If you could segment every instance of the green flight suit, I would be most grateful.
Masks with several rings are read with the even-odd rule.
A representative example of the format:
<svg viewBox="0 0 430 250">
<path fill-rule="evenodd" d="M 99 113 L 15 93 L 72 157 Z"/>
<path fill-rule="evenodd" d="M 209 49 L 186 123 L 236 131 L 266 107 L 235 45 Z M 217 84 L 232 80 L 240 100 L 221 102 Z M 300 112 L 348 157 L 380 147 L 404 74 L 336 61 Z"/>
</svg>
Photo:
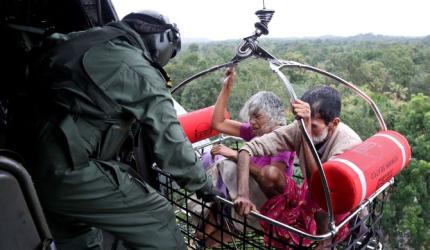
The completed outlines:
<svg viewBox="0 0 430 250">
<path fill-rule="evenodd" d="M 172 206 L 149 185 L 131 176 L 126 170 L 127 166 L 115 160 L 115 153 L 135 121 L 139 123 L 151 148 L 155 161 L 160 168 L 170 173 L 180 186 L 192 191 L 208 188 L 210 183 L 190 143 L 185 136 L 178 122 L 171 97 L 161 70 L 153 66 L 148 52 L 140 36 L 127 25 L 121 22 L 115 22 L 108 25 L 112 29 L 122 31 L 129 38 L 119 37 L 95 45 L 87 49 L 78 63 L 95 87 L 82 91 L 89 83 L 75 84 L 80 79 L 60 84 L 61 93 L 55 93 L 55 84 L 52 111 L 49 105 L 45 111 L 47 118 L 38 134 L 36 170 L 33 174 L 35 183 L 57 245 L 59 249 L 102 249 L 100 229 L 106 230 L 124 241 L 124 245 L 132 249 L 186 249 L 184 239 L 177 226 Z M 90 31 L 72 33 L 62 38 L 67 41 L 77 41 Z M 99 96 L 88 93 L 96 89 L 103 98 L 94 102 L 89 99 Z M 75 53 L 68 51 L 59 51 L 57 59 L 66 58 L 62 53 Z M 97 107 L 97 103 L 101 104 L 108 103 L 105 107 Z"/>
</svg>

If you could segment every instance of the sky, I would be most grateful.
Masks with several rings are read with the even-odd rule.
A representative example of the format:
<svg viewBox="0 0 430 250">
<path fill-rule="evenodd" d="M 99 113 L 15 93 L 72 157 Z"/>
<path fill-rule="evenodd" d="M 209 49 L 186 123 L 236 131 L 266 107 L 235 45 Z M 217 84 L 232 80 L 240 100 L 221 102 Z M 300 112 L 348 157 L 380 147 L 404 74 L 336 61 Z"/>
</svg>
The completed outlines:
<svg viewBox="0 0 430 250">
<path fill-rule="evenodd" d="M 396 36 L 423 36 L 430 35 L 430 0 L 424 0 L 293 0 L 265 0 L 265 7 L 276 11 L 269 25 L 269 38 L 294 38 L 313 37 L 330 35 L 337 36 L 353 36 L 359 34 L 369 33 Z M 254 30 L 254 23 L 259 20 L 254 13 L 259 9 L 263 8 L 263 0 L 112 0 L 118 14 L 120 18 L 131 12 L 146 9 L 155 10 L 167 16 L 173 22 L 177 23 L 183 39 L 203 39 L 216 40 L 239 39 L 252 34 Z"/>
</svg>

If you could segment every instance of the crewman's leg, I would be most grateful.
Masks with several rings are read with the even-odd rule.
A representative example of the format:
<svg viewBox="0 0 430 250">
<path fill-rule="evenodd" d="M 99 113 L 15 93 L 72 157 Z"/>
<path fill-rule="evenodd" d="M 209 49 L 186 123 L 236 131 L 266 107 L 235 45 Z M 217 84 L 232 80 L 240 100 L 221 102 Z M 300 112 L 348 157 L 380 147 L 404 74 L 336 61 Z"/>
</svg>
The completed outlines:
<svg viewBox="0 0 430 250">
<path fill-rule="evenodd" d="M 46 212 L 46 216 L 49 223 L 50 230 L 53 233 L 55 245 L 57 249 L 62 250 L 90 249 L 93 250 L 103 250 L 103 236 L 101 230 L 96 228 L 89 227 L 88 225 L 74 221 L 68 220 L 62 216 L 57 216 L 49 212 Z"/>
<path fill-rule="evenodd" d="M 64 218 L 64 228 L 69 223 L 81 224 L 88 227 L 96 227 L 107 231 L 124 241 L 124 245 L 133 249 L 186 249 L 184 239 L 177 225 L 172 206 L 165 198 L 161 196 L 150 186 L 135 179 L 116 165 L 111 163 L 109 165 L 92 162 L 88 167 L 70 172 L 64 176 L 64 183 L 61 188 L 64 192 L 54 194 L 55 198 L 44 203 L 46 208 Z M 71 231 L 68 236 L 62 235 L 60 239 L 62 246 L 66 246 L 69 238 L 70 246 L 75 246 L 77 240 L 82 239 L 84 246 L 87 242 L 87 249 L 93 249 L 93 240 L 95 236 L 89 232 Z M 55 239 L 56 233 L 55 229 L 53 233 Z"/>
<path fill-rule="evenodd" d="M 124 245 L 133 249 L 186 249 L 183 237 L 177 226 L 173 209 L 169 202 L 155 191 L 152 187 L 133 178 L 119 167 L 118 163 L 110 162 L 106 164 L 92 161 L 87 168 L 72 171 L 63 177 L 65 182 L 61 189 L 70 191 L 62 193 L 60 198 L 47 203 L 48 209 L 69 220 L 79 222 L 85 225 L 102 229 L 107 231 L 124 241 Z M 84 232 L 89 237 L 94 238 L 94 235 Z M 68 238 L 63 238 L 61 243 L 66 243 Z M 76 237 L 71 240 L 72 245 L 76 241 Z M 87 243 L 92 241 L 88 238 Z"/>
<path fill-rule="evenodd" d="M 107 162 L 91 161 L 86 165 L 79 168 L 72 166 L 67 145 L 60 131 L 49 123 L 39 136 L 40 144 L 35 153 L 39 158 L 33 177 L 43 208 L 47 213 L 54 239 L 58 239 L 62 246 L 66 246 L 68 242 L 73 245 L 77 244 L 76 239 L 82 240 L 83 249 L 92 249 L 98 245 L 97 241 L 99 233 L 91 228 L 98 228 L 108 231 L 124 241 L 127 246 L 133 249 L 186 249 L 183 237 L 177 225 L 172 207 L 168 201 L 148 185 L 140 183 L 123 170 L 117 162 Z M 61 220 L 54 221 L 49 214 L 53 214 Z"/>
</svg>

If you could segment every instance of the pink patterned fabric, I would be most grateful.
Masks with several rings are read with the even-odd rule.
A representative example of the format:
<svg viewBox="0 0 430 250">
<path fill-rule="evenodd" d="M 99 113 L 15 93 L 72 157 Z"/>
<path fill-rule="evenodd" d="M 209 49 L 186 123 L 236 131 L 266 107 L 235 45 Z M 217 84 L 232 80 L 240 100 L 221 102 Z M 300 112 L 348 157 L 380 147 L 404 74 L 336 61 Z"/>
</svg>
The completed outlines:
<svg viewBox="0 0 430 250">
<path fill-rule="evenodd" d="M 322 210 L 318 207 L 316 203 L 311 200 L 306 179 L 301 186 L 298 186 L 292 178 L 287 177 L 287 184 L 284 190 L 284 193 L 276 196 L 268 200 L 260 209 L 260 213 L 266 216 L 311 234 L 316 234 L 317 230 L 317 224 L 314 218 L 315 213 Z M 300 236 L 285 229 L 274 226 L 270 230 L 270 224 L 260 219 L 260 224 L 266 233 L 268 233 L 272 230 L 274 238 L 281 239 L 295 245 L 300 245 Z M 334 240 L 338 241 L 342 241 L 349 235 L 349 226 L 344 226 L 338 233 Z M 271 245 L 277 249 L 291 249 L 289 246 L 273 240 Z M 337 224 L 349 214 L 335 215 L 335 220 Z M 303 238 L 302 246 L 308 246 L 313 242 L 309 239 Z M 268 243 L 269 239 L 265 235 L 265 242 Z"/>
</svg>

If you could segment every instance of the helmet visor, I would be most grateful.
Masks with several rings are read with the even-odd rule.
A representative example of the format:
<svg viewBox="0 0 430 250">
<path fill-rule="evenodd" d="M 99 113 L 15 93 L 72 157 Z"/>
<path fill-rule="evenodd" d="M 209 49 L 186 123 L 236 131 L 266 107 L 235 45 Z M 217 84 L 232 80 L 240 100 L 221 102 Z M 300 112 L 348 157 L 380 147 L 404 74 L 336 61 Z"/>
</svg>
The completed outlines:
<svg viewBox="0 0 430 250">
<path fill-rule="evenodd" d="M 172 26 L 171 30 L 172 38 L 169 38 L 173 46 L 173 50 L 172 53 L 171 58 L 173 58 L 180 52 L 181 48 L 181 39 L 180 35 L 179 30 L 177 27 L 176 23 L 173 23 Z"/>
</svg>

